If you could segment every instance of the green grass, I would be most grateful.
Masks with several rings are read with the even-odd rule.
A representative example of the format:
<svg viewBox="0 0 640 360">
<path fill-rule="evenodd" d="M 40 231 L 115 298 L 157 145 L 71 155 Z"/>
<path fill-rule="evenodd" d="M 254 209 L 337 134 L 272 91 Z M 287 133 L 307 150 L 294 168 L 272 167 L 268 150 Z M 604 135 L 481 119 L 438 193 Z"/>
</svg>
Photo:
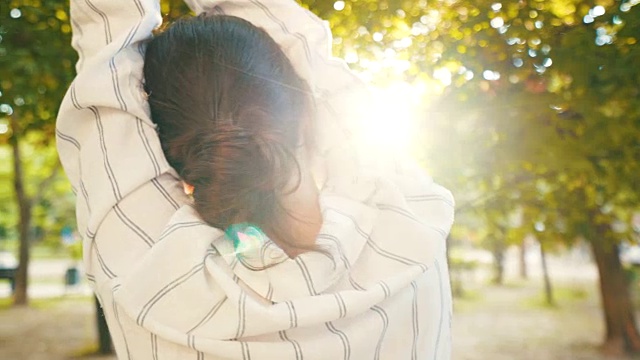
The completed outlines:
<svg viewBox="0 0 640 360">
<path fill-rule="evenodd" d="M 7 298 L 0 298 L 0 310 L 4 310 L 9 308 L 12 306 L 13 302 L 13 298 L 9 297 Z"/>
<path fill-rule="evenodd" d="M 97 356 L 99 348 L 98 344 L 94 343 L 90 343 L 81 348 L 76 350 L 71 354 L 70 358 L 73 359 L 82 359 L 88 356 Z"/>
<path fill-rule="evenodd" d="M 62 246 L 54 246 L 50 244 L 44 243 L 37 243 L 32 246 L 30 250 L 30 256 L 32 260 L 45 259 L 70 259 L 71 257 L 70 250 Z M 17 241 L 7 241 L 0 243 L 0 251 L 5 251 L 12 252 L 18 258 L 18 247 L 19 245 Z"/>
<path fill-rule="evenodd" d="M 47 245 L 39 245 L 31 248 L 31 254 L 33 259 L 61 259 L 70 258 L 70 254 L 68 249 L 61 247 L 57 247 L 55 248 L 51 246 Z"/>
<path fill-rule="evenodd" d="M 65 284 L 65 280 L 64 275 L 61 275 L 57 276 L 35 277 L 30 277 L 29 280 L 29 284 L 30 286 L 36 284 L 42 284 L 40 285 L 49 284 L 47 285 L 54 284 L 64 286 Z"/>
<path fill-rule="evenodd" d="M 464 289 L 461 295 L 454 296 L 453 302 L 454 312 L 461 312 L 472 311 L 477 308 L 481 307 L 484 302 L 484 298 L 482 292 L 478 289 Z"/>
<path fill-rule="evenodd" d="M 519 280 L 511 279 L 513 280 L 506 281 L 501 285 L 497 285 L 495 286 L 500 286 L 505 288 L 514 289 L 521 289 L 526 287 L 530 285 L 530 280 L 524 279 L 517 279 Z"/>
<path fill-rule="evenodd" d="M 523 299 L 521 303 L 522 306 L 529 309 L 557 309 L 567 305 L 570 305 L 576 302 L 587 300 L 589 296 L 589 292 L 584 287 L 566 286 L 557 286 L 552 289 L 552 294 L 554 302 L 553 304 L 548 304 L 544 290 L 539 291 L 536 295 Z"/>
<path fill-rule="evenodd" d="M 85 302 L 91 300 L 91 296 L 81 295 L 67 295 L 59 297 L 45 298 L 31 299 L 28 306 L 33 309 L 46 310 L 54 308 L 59 305 L 63 303 L 78 302 Z M 13 300 L 12 296 L 7 298 L 0 298 L 0 311 L 5 311 L 11 309 L 13 306 Z"/>
</svg>

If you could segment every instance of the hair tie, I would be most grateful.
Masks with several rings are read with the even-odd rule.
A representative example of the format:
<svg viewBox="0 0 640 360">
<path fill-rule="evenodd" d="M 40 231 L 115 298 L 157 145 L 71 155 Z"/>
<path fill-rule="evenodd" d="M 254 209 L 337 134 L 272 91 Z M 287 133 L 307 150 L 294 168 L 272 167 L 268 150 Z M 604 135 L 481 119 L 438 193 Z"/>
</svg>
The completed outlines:
<svg viewBox="0 0 640 360">
<path fill-rule="evenodd" d="M 225 231 L 227 237 L 232 240 L 235 251 L 237 255 L 250 251 L 261 248 L 267 240 L 267 236 L 258 226 L 248 223 L 231 224 Z"/>
<path fill-rule="evenodd" d="M 187 182 L 183 182 L 183 189 L 185 194 L 189 196 L 192 196 L 194 192 L 194 186 L 186 183 Z"/>
</svg>

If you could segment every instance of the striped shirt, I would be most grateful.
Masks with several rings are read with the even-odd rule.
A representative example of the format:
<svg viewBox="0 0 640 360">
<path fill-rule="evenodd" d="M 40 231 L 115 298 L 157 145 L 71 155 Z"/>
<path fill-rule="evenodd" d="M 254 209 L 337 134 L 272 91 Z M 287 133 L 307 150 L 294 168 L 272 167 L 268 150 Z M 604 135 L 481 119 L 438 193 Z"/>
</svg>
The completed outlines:
<svg viewBox="0 0 640 360">
<path fill-rule="evenodd" d="M 103 308 L 119 359 L 450 359 L 451 298 L 444 241 L 453 222 L 453 200 L 450 193 L 417 169 L 359 151 L 357 129 L 366 118 L 357 104 L 367 104 L 367 89 L 342 62 L 330 56 L 331 35 L 325 22 L 290 0 L 187 1 L 194 11 L 239 16 L 266 30 L 284 50 L 299 74 L 309 82 L 317 104 L 318 163 L 324 175 L 320 195 L 323 223 L 317 242 L 326 252 L 307 252 L 291 260 L 269 240 L 260 249 L 240 259 L 223 232 L 204 224 L 183 192 L 177 173 L 165 161 L 141 83 L 145 43 L 161 20 L 158 0 L 71 0 L 73 44 L 79 55 L 78 74 L 62 103 L 57 124 L 57 140 L 61 161 L 77 195 L 77 224 L 83 236 L 85 269 Z"/>
</svg>

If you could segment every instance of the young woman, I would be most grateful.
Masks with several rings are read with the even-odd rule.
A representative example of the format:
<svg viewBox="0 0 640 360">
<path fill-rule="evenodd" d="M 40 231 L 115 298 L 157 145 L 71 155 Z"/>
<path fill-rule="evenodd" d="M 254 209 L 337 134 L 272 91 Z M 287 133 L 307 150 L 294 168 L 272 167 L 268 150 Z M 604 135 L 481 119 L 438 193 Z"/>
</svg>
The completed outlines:
<svg viewBox="0 0 640 360">
<path fill-rule="evenodd" d="M 357 129 L 365 121 L 358 107 L 366 97 L 365 87 L 329 52 L 330 37 L 323 22 L 290 0 L 189 1 L 194 12 L 207 14 L 181 21 L 149 41 L 160 20 L 157 0 L 72 0 L 73 44 L 79 54 L 78 75 L 63 102 L 58 121 L 58 146 L 65 169 L 77 193 L 78 228 L 84 233 L 85 268 L 103 307 L 119 359 L 449 359 L 451 305 L 444 243 L 453 219 L 453 201 L 449 193 L 420 172 L 396 163 L 381 165 L 357 150 Z"/>
</svg>

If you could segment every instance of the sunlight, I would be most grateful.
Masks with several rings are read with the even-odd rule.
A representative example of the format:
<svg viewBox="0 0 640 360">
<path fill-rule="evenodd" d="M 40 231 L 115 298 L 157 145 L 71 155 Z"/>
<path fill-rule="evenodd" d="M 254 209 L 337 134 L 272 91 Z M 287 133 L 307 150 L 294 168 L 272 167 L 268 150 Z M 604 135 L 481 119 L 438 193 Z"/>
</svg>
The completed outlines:
<svg viewBox="0 0 640 360">
<path fill-rule="evenodd" d="M 373 102 L 368 110 L 368 118 L 363 130 L 365 145 L 370 145 L 400 152 L 405 152 L 409 149 L 414 131 L 417 123 L 418 108 L 424 93 L 424 89 L 405 82 L 395 82 L 386 87 L 372 87 Z"/>
</svg>

